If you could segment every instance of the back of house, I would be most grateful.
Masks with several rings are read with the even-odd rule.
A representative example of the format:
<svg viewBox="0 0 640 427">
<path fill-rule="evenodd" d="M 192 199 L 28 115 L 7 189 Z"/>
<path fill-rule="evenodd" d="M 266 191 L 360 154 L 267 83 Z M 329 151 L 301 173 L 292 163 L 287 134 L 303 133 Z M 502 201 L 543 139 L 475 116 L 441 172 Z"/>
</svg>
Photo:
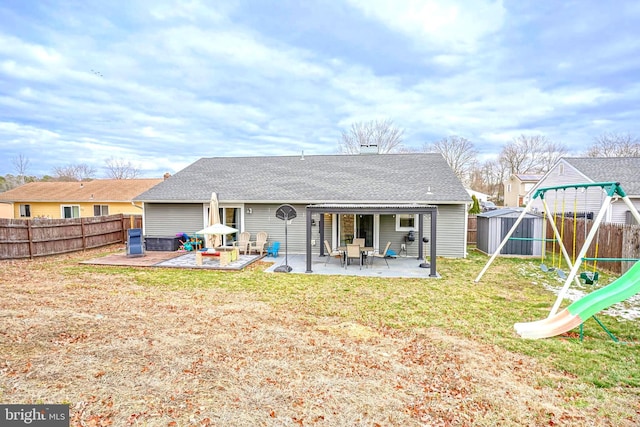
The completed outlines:
<svg viewBox="0 0 640 427">
<path fill-rule="evenodd" d="M 364 238 L 367 246 L 383 249 L 388 241 L 396 253 L 416 257 L 420 243 L 414 237 L 418 231 L 418 215 L 402 214 L 400 207 L 412 204 L 437 207 L 438 256 L 461 257 L 466 255 L 467 208 L 472 199 L 440 153 L 416 154 L 344 155 L 239 157 L 218 157 L 201 159 L 134 199 L 144 205 L 144 234 L 149 237 L 172 236 L 181 233 L 193 234 L 207 225 L 212 192 L 217 194 L 220 221 L 240 231 L 250 232 L 254 240 L 258 231 L 267 231 L 269 243 L 277 241 L 284 243 L 285 223 L 275 215 L 277 208 L 285 203 L 293 206 L 298 215 L 287 224 L 289 253 L 306 253 L 306 208 L 317 204 L 348 207 L 351 213 L 323 213 L 323 222 L 317 217 L 311 219 L 311 236 L 313 251 L 319 251 L 321 247 L 319 225 L 324 224 L 323 236 L 332 247 L 341 246 L 357 237 Z M 238 233 L 224 236 L 223 244 L 232 244 L 237 238 Z M 385 206 L 385 214 L 372 213 L 372 206 Z M 429 235 L 430 223 L 426 215 L 423 233 Z M 399 207 L 396 214 L 387 210 L 394 205 Z"/>
</svg>

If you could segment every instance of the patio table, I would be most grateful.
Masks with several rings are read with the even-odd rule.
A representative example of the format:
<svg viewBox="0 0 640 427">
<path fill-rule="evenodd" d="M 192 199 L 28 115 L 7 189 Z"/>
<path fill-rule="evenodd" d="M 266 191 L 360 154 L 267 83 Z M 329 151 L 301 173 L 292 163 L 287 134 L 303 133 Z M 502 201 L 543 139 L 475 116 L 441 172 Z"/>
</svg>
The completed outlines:
<svg viewBox="0 0 640 427">
<path fill-rule="evenodd" d="M 361 263 L 366 267 L 367 265 L 366 261 L 367 255 L 369 252 L 373 252 L 375 248 L 371 247 L 366 247 L 366 246 L 360 248 Z M 347 250 L 346 246 L 341 246 L 336 249 L 341 252 L 343 259 L 343 264 L 346 268 L 346 261 L 347 263 L 346 254 L 346 250 Z"/>
</svg>

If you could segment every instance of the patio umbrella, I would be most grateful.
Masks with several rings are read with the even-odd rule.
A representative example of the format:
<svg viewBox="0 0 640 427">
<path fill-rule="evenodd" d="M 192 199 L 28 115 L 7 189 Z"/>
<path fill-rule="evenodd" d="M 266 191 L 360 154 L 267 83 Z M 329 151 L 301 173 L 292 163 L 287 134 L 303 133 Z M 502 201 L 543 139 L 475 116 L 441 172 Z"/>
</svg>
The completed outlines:
<svg viewBox="0 0 640 427">
<path fill-rule="evenodd" d="M 197 231 L 196 234 L 210 235 L 219 236 L 236 233 L 238 229 L 224 225 L 226 224 L 217 223 L 204 228 L 204 229 Z"/>
<path fill-rule="evenodd" d="M 212 192 L 209 210 L 209 216 L 208 227 L 216 224 L 220 224 L 220 219 L 217 193 Z M 214 234 L 206 234 L 205 237 L 205 244 L 207 248 L 209 248 L 221 246 L 221 239 L 220 235 Z M 212 243 L 210 235 L 214 235 L 215 237 Z"/>
</svg>

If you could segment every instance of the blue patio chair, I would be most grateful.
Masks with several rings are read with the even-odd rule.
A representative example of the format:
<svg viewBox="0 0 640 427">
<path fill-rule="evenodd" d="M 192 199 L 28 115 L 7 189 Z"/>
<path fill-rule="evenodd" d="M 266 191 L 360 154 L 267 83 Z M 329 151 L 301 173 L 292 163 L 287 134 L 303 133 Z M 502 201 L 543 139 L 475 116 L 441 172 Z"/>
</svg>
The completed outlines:
<svg viewBox="0 0 640 427">
<path fill-rule="evenodd" d="M 267 251 L 266 256 L 269 256 L 278 257 L 278 253 L 280 245 L 280 242 L 276 241 L 267 247 Z"/>
</svg>

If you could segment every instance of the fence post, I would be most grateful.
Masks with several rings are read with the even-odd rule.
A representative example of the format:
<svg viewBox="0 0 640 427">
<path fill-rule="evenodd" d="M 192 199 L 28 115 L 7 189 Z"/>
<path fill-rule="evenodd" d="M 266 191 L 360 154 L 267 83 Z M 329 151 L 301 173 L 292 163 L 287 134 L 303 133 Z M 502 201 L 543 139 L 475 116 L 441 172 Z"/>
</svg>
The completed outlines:
<svg viewBox="0 0 640 427">
<path fill-rule="evenodd" d="M 82 245 L 82 249 L 83 251 L 86 250 L 86 239 L 84 223 L 85 224 L 84 218 L 80 218 L 81 220 L 81 227 Z"/>
<path fill-rule="evenodd" d="M 120 222 L 122 234 L 122 243 L 125 243 L 127 240 L 127 235 L 126 218 L 124 214 L 121 214 Z M 130 218 L 130 213 L 129 216 Z"/>
<path fill-rule="evenodd" d="M 32 220 L 27 220 L 28 237 L 29 247 L 29 258 L 33 260 L 34 255 L 33 252 L 33 240 L 31 224 L 32 224 Z"/>
</svg>

